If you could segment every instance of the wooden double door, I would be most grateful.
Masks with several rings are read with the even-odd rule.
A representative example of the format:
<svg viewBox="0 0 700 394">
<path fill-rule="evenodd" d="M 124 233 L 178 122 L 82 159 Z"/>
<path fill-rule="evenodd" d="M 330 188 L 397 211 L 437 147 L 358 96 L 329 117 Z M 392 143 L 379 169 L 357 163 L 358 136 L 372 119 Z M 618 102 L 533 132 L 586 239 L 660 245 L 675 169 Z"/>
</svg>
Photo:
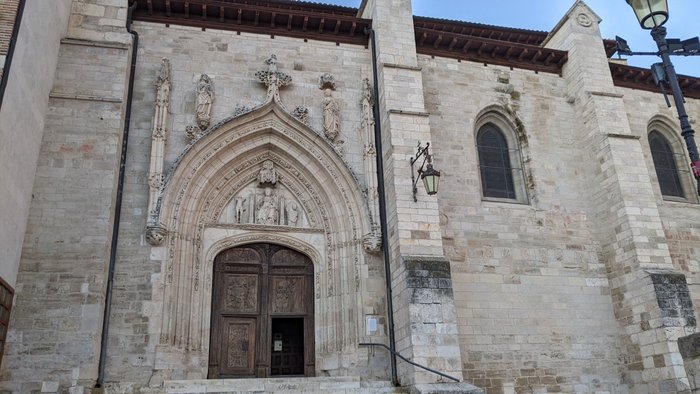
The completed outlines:
<svg viewBox="0 0 700 394">
<path fill-rule="evenodd" d="M 252 244 L 226 250 L 217 255 L 214 262 L 213 291 L 208 378 L 227 378 L 291 376 L 314 376 L 314 329 L 313 264 L 307 256 L 282 246 L 267 244 Z"/>
</svg>

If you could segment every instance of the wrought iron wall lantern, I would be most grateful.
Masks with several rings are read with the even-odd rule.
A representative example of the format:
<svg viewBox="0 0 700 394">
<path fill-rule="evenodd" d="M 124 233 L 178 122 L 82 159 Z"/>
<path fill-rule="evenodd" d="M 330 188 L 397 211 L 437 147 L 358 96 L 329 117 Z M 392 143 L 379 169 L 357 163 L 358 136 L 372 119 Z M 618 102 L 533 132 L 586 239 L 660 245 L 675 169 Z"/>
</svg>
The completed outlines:
<svg viewBox="0 0 700 394">
<path fill-rule="evenodd" d="M 432 163 L 432 156 L 429 152 L 430 143 L 426 143 L 424 147 L 419 141 L 417 149 L 416 156 L 410 160 L 411 164 L 412 188 L 414 202 L 417 202 L 417 184 L 419 179 L 422 179 L 427 195 L 435 195 L 438 191 L 439 186 L 440 172 L 434 169 Z M 417 171 L 418 178 L 414 170 L 414 164 L 423 156 L 423 161 Z"/>
<path fill-rule="evenodd" d="M 685 56 L 700 56 L 700 40 L 696 37 L 687 40 L 673 39 L 666 39 L 667 30 L 663 25 L 667 22 L 669 14 L 667 0 L 626 0 L 627 4 L 632 8 L 642 29 L 651 30 L 651 34 L 658 47 L 658 52 L 633 52 L 625 40 L 616 36 L 618 55 L 650 55 L 659 56 L 663 62 L 652 64 L 651 71 L 656 85 L 660 87 L 669 107 L 671 106 L 667 96 L 667 88 L 671 91 L 676 107 L 683 137 L 686 145 L 692 171 L 697 183 L 697 191 L 700 196 L 700 155 L 694 137 L 695 133 L 691 126 L 685 107 L 685 102 L 674 67 L 671 61 L 670 55 Z"/>
</svg>

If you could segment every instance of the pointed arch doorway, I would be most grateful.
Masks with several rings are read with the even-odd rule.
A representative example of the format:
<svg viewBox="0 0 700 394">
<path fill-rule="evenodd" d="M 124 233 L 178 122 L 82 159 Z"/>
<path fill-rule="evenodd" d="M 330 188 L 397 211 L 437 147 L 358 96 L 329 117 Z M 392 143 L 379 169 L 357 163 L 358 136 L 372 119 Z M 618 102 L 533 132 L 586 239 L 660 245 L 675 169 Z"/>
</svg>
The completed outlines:
<svg viewBox="0 0 700 394">
<path fill-rule="evenodd" d="M 216 256 L 214 264 L 208 379 L 228 378 L 291 376 L 313 376 L 315 368 L 314 325 L 313 263 L 306 255 L 280 245 L 259 243 L 246 245 L 225 250 Z"/>
</svg>

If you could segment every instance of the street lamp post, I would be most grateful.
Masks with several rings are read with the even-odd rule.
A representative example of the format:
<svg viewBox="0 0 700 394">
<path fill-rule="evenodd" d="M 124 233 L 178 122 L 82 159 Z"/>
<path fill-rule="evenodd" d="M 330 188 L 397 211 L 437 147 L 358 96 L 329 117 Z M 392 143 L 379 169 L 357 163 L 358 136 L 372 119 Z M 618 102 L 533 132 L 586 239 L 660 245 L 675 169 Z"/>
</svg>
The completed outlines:
<svg viewBox="0 0 700 394">
<path fill-rule="evenodd" d="M 668 9 L 667 0 L 625 0 L 633 9 L 642 28 L 651 31 L 651 35 L 656 43 L 659 51 L 653 54 L 661 57 L 662 62 L 659 66 L 655 65 L 651 68 L 658 85 L 665 83 L 670 87 L 676 107 L 683 137 L 686 145 L 691 163 L 693 174 L 697 182 L 697 191 L 700 196 L 700 158 L 694 136 L 695 132 L 690 124 L 685 107 L 685 102 L 673 64 L 670 58 L 670 54 L 687 56 L 700 55 L 700 47 L 696 38 L 684 41 L 673 40 L 673 53 L 669 46 L 669 42 L 666 38 L 667 30 L 663 25 L 668 19 Z M 651 53 L 636 53 L 631 51 L 624 40 L 616 37 L 618 44 L 618 53 L 626 55 L 649 54 Z"/>
</svg>

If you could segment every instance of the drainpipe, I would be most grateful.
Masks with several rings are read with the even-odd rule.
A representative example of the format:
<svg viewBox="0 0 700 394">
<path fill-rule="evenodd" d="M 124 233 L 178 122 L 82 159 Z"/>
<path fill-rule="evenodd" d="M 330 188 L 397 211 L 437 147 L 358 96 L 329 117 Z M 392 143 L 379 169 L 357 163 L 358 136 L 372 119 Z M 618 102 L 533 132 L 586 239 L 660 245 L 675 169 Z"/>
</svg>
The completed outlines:
<svg viewBox="0 0 700 394">
<path fill-rule="evenodd" d="M 378 194 L 380 223 L 382 238 L 383 251 L 386 285 L 387 311 L 391 372 L 391 376 L 392 382 L 395 386 L 399 386 L 396 363 L 396 351 L 392 283 L 392 276 L 390 264 L 391 259 L 389 247 L 388 232 L 388 225 L 386 209 L 386 201 L 382 142 L 381 121 L 379 107 L 379 97 L 376 43 L 374 29 L 368 29 L 372 48 L 372 64 L 375 102 L 373 108 L 375 140 L 378 183 Z"/>
<path fill-rule="evenodd" d="M 113 290 L 114 274 L 116 260 L 124 184 L 128 140 L 130 128 L 130 123 L 136 66 L 137 54 L 139 39 L 138 33 L 131 29 L 133 12 L 138 5 L 137 1 L 133 1 L 132 5 L 129 6 L 126 26 L 127 30 L 133 37 L 132 45 L 131 62 L 128 85 L 120 162 L 119 167 L 117 191 L 115 203 L 114 219 L 110 249 L 109 264 L 103 321 L 101 337 L 100 354 L 98 368 L 98 375 L 95 388 L 104 388 L 105 368 Z"/>
<path fill-rule="evenodd" d="M 0 81 L 0 110 L 2 106 L 4 95 L 9 78 L 13 56 L 20 28 L 26 0 L 20 0 L 18 4 L 17 10 L 12 33 L 9 44 L 8 51 L 3 69 L 3 75 Z"/>
</svg>

